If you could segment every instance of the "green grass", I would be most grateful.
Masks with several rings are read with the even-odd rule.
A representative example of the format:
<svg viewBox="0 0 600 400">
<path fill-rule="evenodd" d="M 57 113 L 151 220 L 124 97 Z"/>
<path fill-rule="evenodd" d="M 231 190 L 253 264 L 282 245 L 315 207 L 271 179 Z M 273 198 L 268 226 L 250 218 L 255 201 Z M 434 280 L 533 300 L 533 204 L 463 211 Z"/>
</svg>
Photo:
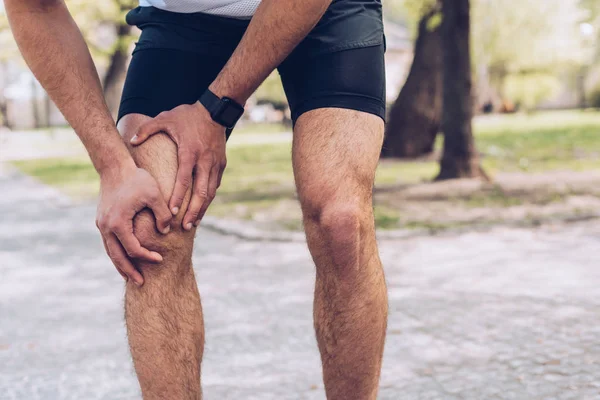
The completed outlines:
<svg viewBox="0 0 600 400">
<path fill-rule="evenodd" d="M 392 208 L 380 205 L 375 205 L 374 210 L 374 215 L 376 226 L 382 229 L 390 229 L 397 228 L 400 222 L 400 215 L 397 211 Z"/>
<path fill-rule="evenodd" d="M 245 121 L 241 121 L 236 127 L 233 133 L 235 136 L 246 134 L 275 134 L 283 132 L 291 131 L 291 127 L 278 123 L 253 123 Z"/>
<path fill-rule="evenodd" d="M 560 169 L 579 170 L 600 168 L 600 113 L 596 112 L 547 112 L 530 115 L 493 116 L 479 120 L 475 126 L 477 147 L 484 155 L 484 165 L 493 170 L 510 171 L 544 171 Z"/>
<path fill-rule="evenodd" d="M 86 158 L 52 158 L 50 159 L 45 159 L 18 161 L 12 162 L 16 167 L 26 174 L 30 175 L 49 185 L 57 187 L 69 195 L 77 199 L 93 197 L 97 194 L 99 187 L 99 178 L 90 161 Z"/>
<path fill-rule="evenodd" d="M 561 111 L 557 112 L 542 112 L 531 115 L 511 115 L 482 117 L 476 120 L 474 126 L 477 147 L 482 155 L 483 166 L 489 173 L 518 171 L 533 172 L 559 170 L 581 170 L 600 169 L 600 112 Z M 282 201 L 291 201 L 295 198 L 291 160 L 291 142 L 264 145 L 233 146 L 227 149 L 228 165 L 220 190 L 211 213 L 218 215 L 253 219 L 257 213 L 264 213 L 275 207 Z M 14 163 L 22 171 L 46 183 L 60 188 L 75 197 L 88 198 L 95 195 L 98 189 L 98 178 L 89 161 L 81 158 L 18 161 Z M 379 166 L 376 177 L 376 185 L 381 186 L 410 184 L 431 180 L 439 170 L 437 161 L 397 161 L 383 160 Z M 473 207 L 518 205 L 520 199 L 510 198 L 498 191 L 491 191 L 470 197 L 466 204 Z M 376 207 L 375 215 L 378 226 L 385 228 L 398 226 L 401 218 L 394 209 Z M 287 129 L 280 125 L 249 125 L 236 130 L 236 134 L 280 132 Z M 284 226 L 294 229 L 298 227 L 297 209 L 290 218 L 281 217 Z M 441 148 L 442 140 L 438 140 L 437 151 Z"/>
</svg>

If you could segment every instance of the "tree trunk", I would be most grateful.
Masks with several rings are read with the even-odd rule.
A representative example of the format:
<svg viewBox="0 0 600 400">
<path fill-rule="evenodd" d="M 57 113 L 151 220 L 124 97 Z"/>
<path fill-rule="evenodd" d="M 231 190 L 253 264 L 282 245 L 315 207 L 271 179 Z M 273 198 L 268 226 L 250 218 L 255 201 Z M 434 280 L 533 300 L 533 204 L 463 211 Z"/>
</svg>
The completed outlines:
<svg viewBox="0 0 600 400">
<path fill-rule="evenodd" d="M 435 139 L 439 131 L 442 112 L 442 60 L 440 27 L 431 27 L 430 22 L 439 12 L 438 6 L 420 19 L 418 34 L 414 51 L 414 60 L 406 81 L 396 101 L 390 111 L 382 153 L 382 157 L 414 158 L 433 152 Z"/>
<path fill-rule="evenodd" d="M 487 177 L 481 168 L 479 158 L 475 146 L 472 130 L 473 107 L 471 61 L 470 52 L 470 7 L 469 0 L 442 0 L 443 19 L 441 32 L 442 36 L 443 71 L 443 101 L 442 128 L 444 135 L 444 148 L 440 168 L 440 172 L 435 180 L 472 177 Z"/>
<path fill-rule="evenodd" d="M 3 88 L 0 88 L 0 115 L 1 123 L 0 127 L 5 127 L 9 129 L 13 128 L 12 127 L 8 117 L 8 102 L 6 98 L 4 96 L 2 92 L 3 92 Z"/>
<path fill-rule="evenodd" d="M 6 79 L 7 71 L 7 67 L 5 62 L 0 62 L 0 115 L 1 123 L 0 127 L 5 127 L 11 130 L 11 125 L 8 116 L 8 101 L 4 95 L 4 91 L 6 87 L 7 83 L 7 77 Z"/>
<path fill-rule="evenodd" d="M 42 128 L 44 125 L 44 120 L 38 97 L 38 92 L 37 81 L 32 76 L 31 81 L 31 103 L 34 121 L 34 128 Z"/>
<path fill-rule="evenodd" d="M 9 120 L 8 117 L 8 104 L 5 98 L 1 96 L 0 97 L 0 117 L 2 121 L 1 126 L 0 124 L 1 127 L 5 127 L 9 129 L 11 129 L 11 125 Z"/>
<path fill-rule="evenodd" d="M 107 105 L 114 119 L 116 118 L 118 111 L 121 95 L 123 85 L 127 70 L 127 63 L 129 56 L 128 48 L 129 46 L 129 36 L 131 32 L 131 27 L 124 22 L 117 24 L 117 42 L 115 51 L 111 56 L 109 66 L 104 77 L 103 82 L 104 94 Z"/>
<path fill-rule="evenodd" d="M 45 91 L 44 93 L 44 102 L 45 122 L 47 127 L 53 126 L 52 125 L 52 117 L 51 119 L 52 113 L 52 101 L 49 96 Z"/>
</svg>

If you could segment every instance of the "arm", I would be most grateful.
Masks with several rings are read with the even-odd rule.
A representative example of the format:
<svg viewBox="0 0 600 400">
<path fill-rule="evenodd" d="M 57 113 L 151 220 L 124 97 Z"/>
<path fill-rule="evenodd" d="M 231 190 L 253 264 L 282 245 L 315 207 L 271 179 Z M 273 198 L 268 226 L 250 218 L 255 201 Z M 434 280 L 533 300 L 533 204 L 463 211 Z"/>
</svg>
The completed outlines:
<svg viewBox="0 0 600 400">
<path fill-rule="evenodd" d="M 6 0 L 5 5 L 7 14 L 15 39 L 28 66 L 58 107 L 84 144 L 96 169 L 100 174 L 113 173 L 123 168 L 136 167 L 115 126 L 109 111 L 105 103 L 99 79 L 88 49 L 78 28 L 62 1 L 54 0 Z"/>
<path fill-rule="evenodd" d="M 127 255 L 157 261 L 161 256 L 142 247 L 133 234 L 132 221 L 136 213 L 147 206 L 152 208 L 157 218 L 157 227 L 162 231 L 166 230 L 171 216 L 154 180 L 146 171 L 137 168 L 118 132 L 105 103 L 99 79 L 89 52 L 82 36 L 63 1 L 55 0 L 5 0 L 6 11 L 15 39 L 24 58 L 31 70 L 64 115 L 83 143 L 101 179 L 101 194 L 97 223 L 102 232 L 104 242 L 113 261 L 121 273 L 133 278 L 141 283 L 141 277 L 133 267 Z"/>
<path fill-rule="evenodd" d="M 317 23 L 330 5 L 331 0 L 263 0 L 254 15 L 243 38 L 223 69 L 209 88 L 220 97 L 227 96 L 243 104 L 266 78 L 286 57 Z M 183 220 L 184 229 L 191 229 L 193 224 L 198 225 L 212 200 L 220 183 L 225 164 L 225 141 L 224 128 L 213 122 L 205 108 L 199 102 L 192 105 L 182 105 L 160 115 L 140 128 L 139 133 L 131 140 L 134 145 L 142 144 L 149 136 L 159 132 L 167 132 L 178 146 L 179 167 L 174 190 L 170 202 L 170 207 L 177 212 L 190 185 L 193 180 L 193 195 Z"/>
<path fill-rule="evenodd" d="M 243 105 L 250 96 L 268 76 L 312 29 L 324 14 L 332 0 L 263 0 L 259 6 L 243 38 L 226 65 L 209 88 L 220 97 L 226 96 L 234 99 Z"/>
</svg>

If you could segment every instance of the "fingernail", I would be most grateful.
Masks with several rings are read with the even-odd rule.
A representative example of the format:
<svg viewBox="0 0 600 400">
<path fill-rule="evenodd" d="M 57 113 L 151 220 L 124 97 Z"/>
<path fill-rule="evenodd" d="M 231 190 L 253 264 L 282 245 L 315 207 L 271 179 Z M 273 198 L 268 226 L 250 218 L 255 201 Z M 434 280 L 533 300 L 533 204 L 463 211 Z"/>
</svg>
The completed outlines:
<svg viewBox="0 0 600 400">
<path fill-rule="evenodd" d="M 136 135 L 134 135 L 131 140 L 132 143 L 137 141 L 138 140 L 138 136 Z"/>
<path fill-rule="evenodd" d="M 163 257 L 158 253 L 153 253 L 154 257 L 158 260 L 157 261 L 161 262 L 163 261 Z"/>
<path fill-rule="evenodd" d="M 177 214 L 179 210 L 179 208 L 177 207 L 173 207 L 172 210 L 171 209 L 173 215 L 177 215 Z"/>
<path fill-rule="evenodd" d="M 138 285 L 136 286 L 141 287 L 142 285 L 142 283 L 137 281 L 134 281 L 135 285 Z"/>
<path fill-rule="evenodd" d="M 188 223 L 187 223 L 185 227 L 186 227 L 187 230 L 191 230 L 192 228 L 192 223 L 190 222 Z"/>
<path fill-rule="evenodd" d="M 200 222 L 200 220 L 197 220 L 194 224 L 196 227 L 199 226 Z"/>
<path fill-rule="evenodd" d="M 163 231 L 162 233 L 164 234 L 168 234 L 170 231 L 170 226 L 167 226 Z"/>
</svg>

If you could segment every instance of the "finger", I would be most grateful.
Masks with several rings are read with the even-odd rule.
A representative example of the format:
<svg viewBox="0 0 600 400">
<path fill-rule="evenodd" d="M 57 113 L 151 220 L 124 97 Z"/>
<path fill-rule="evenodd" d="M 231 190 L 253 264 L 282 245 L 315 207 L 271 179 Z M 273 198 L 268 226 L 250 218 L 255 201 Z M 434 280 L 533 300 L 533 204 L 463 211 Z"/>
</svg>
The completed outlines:
<svg viewBox="0 0 600 400">
<path fill-rule="evenodd" d="M 130 142 L 134 145 L 140 145 L 151 136 L 162 131 L 169 133 L 164 125 L 160 119 L 155 118 L 139 126 L 138 133 L 131 138 Z"/>
<path fill-rule="evenodd" d="M 170 202 L 169 207 L 173 215 L 177 215 L 183 203 L 186 194 L 192 182 L 192 174 L 194 167 L 195 160 L 186 153 L 182 153 L 181 148 L 179 151 L 179 165 L 176 180 Z"/>
<path fill-rule="evenodd" d="M 122 227 L 114 230 L 114 233 L 119 240 L 127 255 L 130 259 L 132 258 L 154 262 L 159 262 L 163 261 L 162 256 L 158 253 L 142 247 L 138 239 L 134 235 L 132 226 L 128 228 Z"/>
<path fill-rule="evenodd" d="M 106 240 L 106 244 L 108 249 L 108 253 L 111 259 L 117 268 L 128 276 L 136 285 L 140 286 L 143 284 L 144 280 L 142 276 L 135 268 L 127 256 L 123 248 L 114 234 L 108 234 Z"/>
<path fill-rule="evenodd" d="M 158 191 L 158 194 L 149 200 L 147 206 L 151 209 L 154 214 L 156 221 L 156 226 L 158 231 L 166 235 L 170 230 L 170 223 L 173 217 L 160 191 Z"/>
<path fill-rule="evenodd" d="M 197 165 L 196 170 L 196 174 L 193 186 L 192 197 L 182 223 L 185 230 L 191 230 L 193 225 L 197 219 L 201 208 L 208 197 L 208 190 L 211 167 L 203 165 Z"/>
<path fill-rule="evenodd" d="M 211 170 L 208 185 L 208 195 L 206 200 L 202 206 L 198 216 L 194 223 L 195 227 L 199 225 L 212 201 L 215 198 L 217 189 L 219 185 L 221 172 L 219 166 L 214 166 Z"/>
<path fill-rule="evenodd" d="M 115 267 L 119 274 L 123 277 L 126 282 L 128 281 L 128 279 L 127 275 L 122 272 L 119 268 L 115 266 Z M 103 245 L 105 249 L 106 254 L 108 255 L 109 253 L 109 251 L 105 240 L 103 235 L 101 235 Z"/>
</svg>

